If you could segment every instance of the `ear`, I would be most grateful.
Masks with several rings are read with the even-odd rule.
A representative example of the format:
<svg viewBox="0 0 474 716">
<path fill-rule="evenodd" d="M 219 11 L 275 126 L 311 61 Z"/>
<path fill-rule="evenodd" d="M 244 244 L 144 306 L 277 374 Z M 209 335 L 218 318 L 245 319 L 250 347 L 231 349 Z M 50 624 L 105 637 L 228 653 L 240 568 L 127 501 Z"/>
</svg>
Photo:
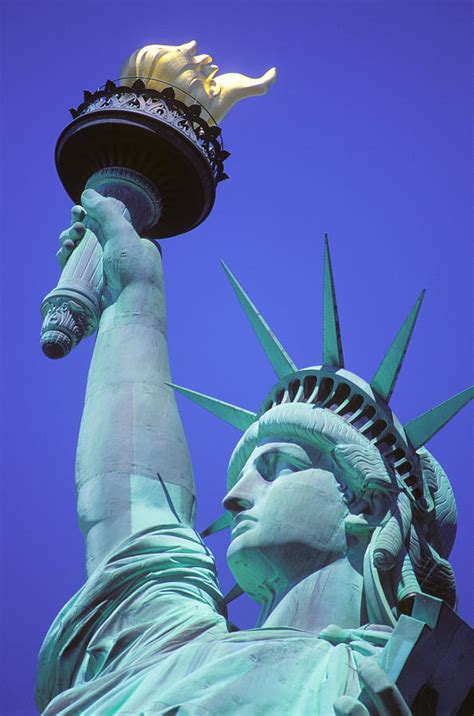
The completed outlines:
<svg viewBox="0 0 474 716">
<path fill-rule="evenodd" d="M 390 504 L 393 498 L 386 494 L 382 493 L 371 495 L 371 499 L 359 498 L 352 503 L 348 505 L 348 513 L 345 519 L 345 528 L 347 533 L 356 536 L 361 536 L 370 534 L 377 528 L 387 523 L 390 518 Z"/>
<path fill-rule="evenodd" d="M 353 534 L 365 534 L 371 532 L 385 521 L 394 501 L 393 492 L 393 483 L 378 450 L 368 441 L 361 444 L 338 444 L 332 450 L 331 455 L 338 469 L 336 478 L 342 487 L 346 487 L 352 498 L 348 503 L 349 513 L 346 518 L 346 530 Z"/>
</svg>

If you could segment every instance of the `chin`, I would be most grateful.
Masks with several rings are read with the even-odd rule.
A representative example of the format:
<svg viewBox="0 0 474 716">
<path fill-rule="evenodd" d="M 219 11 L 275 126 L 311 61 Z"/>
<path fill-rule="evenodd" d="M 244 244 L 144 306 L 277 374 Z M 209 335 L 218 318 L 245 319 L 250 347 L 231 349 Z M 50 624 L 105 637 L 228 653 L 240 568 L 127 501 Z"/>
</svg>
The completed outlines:
<svg viewBox="0 0 474 716">
<path fill-rule="evenodd" d="M 245 593 L 258 603 L 262 604 L 271 601 L 277 593 L 287 586 L 288 581 L 277 560 L 272 559 L 274 546 L 268 547 L 258 544 L 246 533 L 235 538 L 229 546 L 227 553 L 227 563 L 237 583 Z"/>
<path fill-rule="evenodd" d="M 265 579 L 262 580 L 262 573 L 261 556 L 256 546 L 246 545 L 244 540 L 240 539 L 245 535 L 240 535 L 231 542 L 227 551 L 227 563 L 237 583 L 245 593 L 258 603 L 262 603 L 268 600 L 272 593 L 265 586 Z"/>
</svg>

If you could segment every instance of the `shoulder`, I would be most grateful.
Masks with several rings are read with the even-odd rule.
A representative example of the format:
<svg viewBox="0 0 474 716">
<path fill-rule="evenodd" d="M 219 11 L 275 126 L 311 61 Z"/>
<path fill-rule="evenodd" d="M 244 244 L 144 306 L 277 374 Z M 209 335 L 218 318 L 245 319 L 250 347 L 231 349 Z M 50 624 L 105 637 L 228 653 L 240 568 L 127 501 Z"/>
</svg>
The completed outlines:
<svg viewBox="0 0 474 716">
<path fill-rule="evenodd" d="M 137 532 L 129 537 L 110 553 L 56 617 L 44 641 L 39 657 L 38 700 L 42 707 L 56 694 L 72 686 L 72 681 L 90 680 L 100 674 L 123 666 L 127 659 L 133 664 L 144 653 L 152 652 L 156 654 L 176 648 L 202 637 L 211 630 L 226 631 L 223 598 L 219 588 L 214 558 L 195 530 L 179 522 Z M 137 642 L 143 647 L 139 654 L 135 648 Z"/>
</svg>

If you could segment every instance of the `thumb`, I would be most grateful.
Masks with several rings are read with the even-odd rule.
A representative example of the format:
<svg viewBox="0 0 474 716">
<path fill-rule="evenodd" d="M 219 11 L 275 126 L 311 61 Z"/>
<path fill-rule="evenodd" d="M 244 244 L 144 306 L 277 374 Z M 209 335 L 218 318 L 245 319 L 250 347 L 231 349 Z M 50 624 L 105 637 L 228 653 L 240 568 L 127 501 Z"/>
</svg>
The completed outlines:
<svg viewBox="0 0 474 716">
<path fill-rule="evenodd" d="M 118 232 L 123 235 L 133 231 L 130 221 L 130 214 L 126 206 L 119 200 L 112 197 L 105 197 L 92 189 L 86 189 L 81 196 L 81 203 L 87 213 L 85 224 L 89 228 L 95 233 L 103 247 L 110 237 Z"/>
</svg>

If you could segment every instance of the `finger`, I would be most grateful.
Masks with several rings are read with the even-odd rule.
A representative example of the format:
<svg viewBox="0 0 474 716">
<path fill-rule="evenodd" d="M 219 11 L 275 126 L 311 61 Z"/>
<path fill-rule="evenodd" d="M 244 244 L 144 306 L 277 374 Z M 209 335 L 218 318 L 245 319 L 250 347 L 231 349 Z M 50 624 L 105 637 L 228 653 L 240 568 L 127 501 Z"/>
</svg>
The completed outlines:
<svg viewBox="0 0 474 716">
<path fill-rule="evenodd" d="M 67 262 L 72 252 L 85 235 L 86 227 L 80 222 L 75 222 L 71 227 L 60 234 L 59 239 L 61 247 L 57 253 L 56 256 L 60 268 L 63 269 Z"/>
<path fill-rule="evenodd" d="M 84 236 L 86 229 L 83 223 L 79 222 L 75 222 L 69 229 L 67 229 L 60 234 L 59 240 L 62 246 L 65 248 L 72 250 L 77 244 Z"/>
<path fill-rule="evenodd" d="M 86 229 L 85 225 L 81 222 L 77 220 L 71 227 L 69 231 L 70 239 L 74 242 L 80 241 L 84 236 Z"/>
<path fill-rule="evenodd" d="M 71 226 L 75 224 L 77 222 L 82 222 L 86 216 L 86 212 L 83 207 L 79 205 L 76 205 L 72 207 L 71 212 Z"/>
<path fill-rule="evenodd" d="M 345 695 L 337 698 L 333 705 L 335 714 L 335 716 L 369 716 L 369 712 L 365 706 L 355 698 Z"/>
<path fill-rule="evenodd" d="M 56 256 L 57 261 L 61 270 L 64 268 L 71 255 L 73 250 L 67 247 L 61 246 L 61 248 L 57 251 Z"/>
<path fill-rule="evenodd" d="M 374 659 L 367 659 L 364 664 L 360 667 L 359 672 L 368 695 L 375 705 L 380 716 L 411 716 L 411 712 L 401 693 L 397 687 L 391 680 L 386 672 L 378 665 Z"/>
<path fill-rule="evenodd" d="M 64 231 L 59 235 L 59 240 L 61 247 L 61 249 L 64 248 L 74 247 L 74 243 L 70 237 L 69 234 L 69 229 Z"/>
</svg>

